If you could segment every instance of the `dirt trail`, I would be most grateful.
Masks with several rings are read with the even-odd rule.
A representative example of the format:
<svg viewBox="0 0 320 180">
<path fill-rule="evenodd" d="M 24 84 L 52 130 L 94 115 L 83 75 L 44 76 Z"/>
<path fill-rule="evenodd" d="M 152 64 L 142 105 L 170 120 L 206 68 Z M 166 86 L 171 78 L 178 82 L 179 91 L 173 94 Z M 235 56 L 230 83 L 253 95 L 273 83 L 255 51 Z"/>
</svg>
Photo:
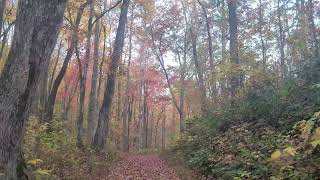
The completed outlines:
<svg viewBox="0 0 320 180">
<path fill-rule="evenodd" d="M 165 161 L 161 159 L 156 155 L 131 155 L 124 159 L 125 160 L 120 161 L 111 167 L 109 177 L 106 179 L 111 180 L 181 180 L 176 174 L 172 168 L 168 167 Z"/>
</svg>

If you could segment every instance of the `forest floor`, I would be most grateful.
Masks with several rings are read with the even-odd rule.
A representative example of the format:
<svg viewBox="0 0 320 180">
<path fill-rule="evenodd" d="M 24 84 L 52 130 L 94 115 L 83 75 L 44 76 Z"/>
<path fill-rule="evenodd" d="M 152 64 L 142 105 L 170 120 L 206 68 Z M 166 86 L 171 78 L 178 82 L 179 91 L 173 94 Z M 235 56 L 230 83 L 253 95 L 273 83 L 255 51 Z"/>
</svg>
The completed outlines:
<svg viewBox="0 0 320 180">
<path fill-rule="evenodd" d="M 181 179 L 176 173 L 174 168 L 170 167 L 166 161 L 161 159 L 158 155 L 150 154 L 152 155 L 129 155 L 122 160 L 114 164 L 109 170 L 110 174 L 106 179 L 113 180 L 151 180 L 155 179 L 160 180 L 179 180 Z"/>
</svg>

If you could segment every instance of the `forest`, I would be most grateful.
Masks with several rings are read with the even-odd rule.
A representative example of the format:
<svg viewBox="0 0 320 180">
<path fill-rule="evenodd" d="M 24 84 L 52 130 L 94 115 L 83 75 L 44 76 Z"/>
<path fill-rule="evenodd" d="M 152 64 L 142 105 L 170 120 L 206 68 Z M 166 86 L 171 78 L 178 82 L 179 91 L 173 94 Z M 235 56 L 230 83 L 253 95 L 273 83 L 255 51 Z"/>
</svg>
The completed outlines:
<svg viewBox="0 0 320 180">
<path fill-rule="evenodd" d="M 219 179 L 234 180 L 253 179 L 288 180 L 320 180 L 320 0 L 0 0 L 0 180 L 54 179 L 97 180 L 212 180 Z"/>
</svg>

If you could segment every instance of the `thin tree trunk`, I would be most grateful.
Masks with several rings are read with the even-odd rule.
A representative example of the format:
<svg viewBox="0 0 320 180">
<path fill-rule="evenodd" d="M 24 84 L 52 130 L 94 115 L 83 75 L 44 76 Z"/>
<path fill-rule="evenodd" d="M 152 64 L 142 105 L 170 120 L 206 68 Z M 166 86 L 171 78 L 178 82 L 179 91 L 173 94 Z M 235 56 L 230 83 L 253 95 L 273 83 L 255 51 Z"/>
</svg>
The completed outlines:
<svg viewBox="0 0 320 180">
<path fill-rule="evenodd" d="M 164 112 L 162 120 L 161 135 L 161 148 L 164 149 L 165 149 L 166 145 L 166 113 L 164 109 Z"/>
<path fill-rule="evenodd" d="M 110 118 L 111 106 L 113 98 L 114 92 L 115 83 L 117 71 L 123 50 L 125 36 L 125 32 L 127 20 L 127 16 L 128 8 L 131 0 L 123 0 L 119 21 L 113 52 L 109 71 L 107 81 L 104 97 L 103 103 L 99 113 L 98 126 L 92 144 L 97 150 L 103 150 L 108 132 Z"/>
<path fill-rule="evenodd" d="M 206 24 L 206 28 L 208 39 L 208 44 L 209 60 L 210 67 L 211 69 L 209 70 L 213 71 L 214 62 L 213 51 L 213 46 L 211 34 L 210 29 L 211 29 L 209 20 L 206 9 L 202 2 L 200 1 L 202 0 L 198 0 L 198 2 L 200 5 L 203 11 L 203 14 L 205 18 Z"/>
<path fill-rule="evenodd" d="M 86 2 L 88 2 L 90 6 L 89 11 L 89 16 L 87 34 L 87 41 L 85 55 L 85 59 L 82 72 L 82 77 L 80 83 L 80 96 L 79 109 L 79 113 L 77 123 L 77 143 L 76 143 L 79 148 L 83 147 L 83 139 L 82 141 L 83 133 L 83 124 L 84 118 L 85 104 L 86 88 L 86 84 L 88 68 L 90 59 L 91 43 L 91 39 L 93 27 L 92 21 L 93 23 L 94 8 L 94 4 L 93 0 L 89 0 Z M 88 130 L 89 128 L 89 124 L 91 124 L 92 119 L 88 119 Z"/>
<path fill-rule="evenodd" d="M 98 64 L 99 52 L 100 32 L 100 21 L 97 21 L 95 25 L 95 29 L 94 48 L 93 67 L 92 70 L 91 87 L 89 103 L 88 122 L 88 142 L 92 143 L 91 142 L 93 138 L 96 121 L 96 117 L 97 113 L 96 108 L 97 110 L 97 89 L 98 69 Z"/>
<path fill-rule="evenodd" d="M 32 104 L 34 100 L 37 87 L 42 73 L 49 60 L 57 40 L 59 30 L 62 23 L 66 0 L 55 1 L 49 0 L 31 0 L 27 1 L 18 1 L 17 15 L 12 45 L 6 64 L 0 79 L 0 169 L 1 179 L 27 179 L 23 171 L 25 166 L 22 154 L 22 143 L 26 121 Z"/>
<path fill-rule="evenodd" d="M 131 81 L 130 76 L 130 70 L 132 54 L 132 38 L 133 26 L 132 28 L 133 22 L 133 12 L 134 8 L 133 6 L 131 13 L 130 27 L 129 34 L 129 52 L 127 68 L 126 76 L 125 95 L 124 105 L 122 113 L 123 129 L 123 134 L 122 132 L 123 140 L 123 150 L 126 152 L 130 151 L 129 150 L 129 119 L 131 119 L 131 117 L 128 117 L 128 113 L 130 112 L 130 106 L 129 102 L 130 98 L 129 94 L 130 82 Z"/>
<path fill-rule="evenodd" d="M 74 50 L 78 40 L 78 32 L 80 23 L 84 10 L 87 5 L 87 3 L 83 3 L 80 7 L 77 13 L 77 15 L 75 23 L 73 26 L 71 41 L 70 46 L 68 50 L 61 69 L 56 78 L 53 84 L 49 97 L 48 96 L 48 101 L 46 109 L 45 121 L 47 122 L 51 122 L 53 115 L 56 97 L 59 87 L 63 79 L 63 78 L 67 71 L 68 65 L 73 55 Z"/>
<path fill-rule="evenodd" d="M 229 25 L 230 45 L 230 55 L 231 63 L 235 65 L 235 68 L 238 68 L 239 64 L 240 65 L 238 41 L 238 28 L 237 9 L 237 4 L 238 0 L 231 0 L 229 1 L 228 1 L 229 21 Z M 241 79 L 239 75 L 232 75 L 231 80 L 231 96 L 233 99 L 236 95 L 236 92 L 241 83 L 240 79 Z"/>
<path fill-rule="evenodd" d="M 279 37 L 278 39 L 279 43 L 280 59 L 281 76 L 283 79 L 286 78 L 287 73 L 286 70 L 286 66 L 285 62 L 286 62 L 285 52 L 284 47 L 285 49 L 285 34 L 283 29 L 283 25 L 281 19 L 281 15 L 282 15 L 281 11 L 280 2 L 282 0 L 278 0 L 277 3 L 277 21 L 279 33 Z"/>
<path fill-rule="evenodd" d="M 193 58 L 196 70 L 198 77 L 198 83 L 200 92 L 200 96 L 201 110 L 202 114 L 206 114 L 208 112 L 206 100 L 206 92 L 204 82 L 203 73 L 202 73 L 203 71 L 200 64 L 198 59 L 197 48 L 197 36 L 195 33 L 193 28 L 192 27 L 191 32 L 192 48 Z"/>
<path fill-rule="evenodd" d="M 262 56 L 262 60 L 264 72 L 266 69 L 267 60 L 266 51 L 266 47 L 263 35 L 263 25 L 264 21 L 263 12 L 262 0 L 259 0 L 259 33 L 261 45 Z"/>
<path fill-rule="evenodd" d="M 311 36 L 313 41 L 313 52 L 315 57 L 319 57 L 319 37 L 318 33 L 319 34 L 315 25 L 314 18 L 314 5 L 313 0 L 308 0 L 308 14 L 309 28 L 311 32 Z"/>
<path fill-rule="evenodd" d="M 73 88 L 71 88 L 70 92 L 71 92 L 69 97 L 67 99 L 64 110 L 62 114 L 62 120 L 66 121 L 68 118 L 69 112 L 71 108 L 71 104 L 74 97 L 77 91 L 78 86 L 79 82 L 79 78 L 78 77 L 76 84 Z"/>
<path fill-rule="evenodd" d="M 57 56 L 53 69 L 49 82 L 48 93 L 50 93 L 52 89 L 53 84 L 53 80 L 55 76 L 56 69 L 59 61 L 61 48 L 62 46 L 62 39 L 59 44 L 58 53 L 57 51 Z"/>
<path fill-rule="evenodd" d="M 103 47 L 102 60 L 99 66 L 99 79 L 97 92 L 97 96 L 98 100 L 97 100 L 98 102 L 100 98 L 101 84 L 102 86 L 103 72 L 103 67 L 106 57 L 105 59 L 106 45 L 107 36 L 106 32 L 106 28 L 104 26 L 103 30 L 104 34 L 104 43 Z"/>
<path fill-rule="evenodd" d="M 206 24 L 206 28 L 208 39 L 208 45 L 209 61 L 210 69 L 209 74 L 209 76 L 210 96 L 212 100 L 216 91 L 215 83 L 212 79 L 211 77 L 213 72 L 214 72 L 214 63 L 213 48 L 213 44 L 210 29 L 211 29 L 209 20 L 206 9 L 201 0 L 198 0 L 198 4 L 199 3 L 201 7 L 205 18 Z"/>
<path fill-rule="evenodd" d="M 221 3 L 220 10 L 222 18 L 221 21 L 221 63 L 226 64 L 224 63 L 228 63 L 226 61 L 227 49 L 226 51 L 227 38 L 226 40 L 227 32 L 227 15 L 225 5 L 225 0 L 221 0 Z M 224 97 L 228 97 L 228 78 L 226 77 L 222 79 L 220 83 L 221 85 L 221 93 Z M 224 105 L 220 102 L 222 105 L 220 106 L 223 106 Z"/>
</svg>

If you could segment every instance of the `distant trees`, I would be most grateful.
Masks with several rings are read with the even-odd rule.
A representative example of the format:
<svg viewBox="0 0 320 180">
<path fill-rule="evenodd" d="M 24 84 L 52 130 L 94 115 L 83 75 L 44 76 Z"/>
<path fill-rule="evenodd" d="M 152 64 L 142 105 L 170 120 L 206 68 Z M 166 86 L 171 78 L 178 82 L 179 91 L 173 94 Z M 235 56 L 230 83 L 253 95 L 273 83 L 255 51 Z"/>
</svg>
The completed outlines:
<svg viewBox="0 0 320 180">
<path fill-rule="evenodd" d="M 97 1 L 90 0 L 78 1 L 68 1 L 65 12 L 59 12 L 63 2 L 31 0 L 29 5 L 21 1 L 16 16 L 15 11 L 15 1 L 0 1 L 1 46 L 0 54 L 2 58 L 0 62 L 1 81 L 0 85 L 0 146 L 0 152 L 7 153 L 12 150 L 19 152 L 22 130 L 29 111 L 39 117 L 43 117 L 43 124 L 62 120 L 76 126 L 72 126 L 77 132 L 77 145 L 82 148 L 91 146 L 99 150 L 103 150 L 107 140 L 114 147 L 126 151 L 144 148 L 161 148 L 167 145 L 179 130 L 182 134 L 187 128 L 185 124 L 191 116 L 209 116 L 228 106 L 234 105 L 250 90 L 272 84 L 279 86 L 287 80 L 294 80 L 304 74 L 306 68 L 317 69 L 313 64 L 319 57 L 319 21 L 318 12 L 319 2 L 312 0 L 290 2 L 281 0 L 257 0 L 250 3 L 246 1 L 230 0 L 213 1 L 209 0 L 160 0 L 140 0 L 129 2 L 129 0 Z M 131 18 L 126 29 L 128 10 Z M 9 149 L 2 148 L 7 143 L 11 143 Z M 62 30 L 59 37 L 57 28 L 61 26 Z M 121 4 L 121 13 L 116 7 Z M 33 11 L 34 17 L 26 11 Z M 55 56 L 49 59 L 53 50 Z M 60 9 L 56 13 L 50 9 Z M 9 140 L 16 134 L 14 141 Z M 174 117 L 179 117 L 177 123 Z M 59 43 L 55 42 L 58 36 Z M 317 76 L 311 76 L 316 80 Z"/>
</svg>

